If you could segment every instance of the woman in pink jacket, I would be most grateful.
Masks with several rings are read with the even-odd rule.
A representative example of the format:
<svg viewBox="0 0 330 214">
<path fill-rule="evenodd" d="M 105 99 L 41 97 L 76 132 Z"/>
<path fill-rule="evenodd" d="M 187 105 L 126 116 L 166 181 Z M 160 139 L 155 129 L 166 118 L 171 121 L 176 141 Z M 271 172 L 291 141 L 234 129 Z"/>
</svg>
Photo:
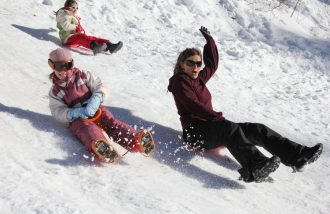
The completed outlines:
<svg viewBox="0 0 330 214">
<path fill-rule="evenodd" d="M 80 17 L 77 16 L 78 4 L 77 0 L 66 0 L 64 6 L 55 13 L 56 15 L 57 27 L 59 30 L 59 35 L 62 42 L 65 46 L 71 47 L 75 47 L 82 46 L 89 49 L 93 50 L 94 55 L 101 52 L 108 51 L 113 54 L 122 48 L 123 44 L 120 40 L 118 43 L 111 43 L 109 40 L 92 36 L 87 35 L 80 22 Z"/>
<path fill-rule="evenodd" d="M 100 79 L 94 77 L 90 72 L 81 70 L 75 67 L 70 51 L 65 49 L 59 48 L 50 52 L 48 62 L 53 71 L 49 77 L 53 84 L 49 93 L 49 104 L 52 116 L 57 120 L 64 123 L 68 123 L 70 129 L 86 147 L 100 158 L 104 160 L 105 155 L 108 162 L 112 162 L 118 159 L 118 155 L 109 143 L 103 133 L 103 129 L 113 141 L 119 144 L 131 152 L 139 152 L 148 156 L 155 148 L 153 142 L 144 141 L 140 138 L 147 136 L 145 130 L 138 131 L 126 123 L 115 118 L 109 110 L 101 105 L 105 95 L 105 89 Z M 103 112 L 100 116 L 98 124 L 86 119 L 94 116 L 98 112 Z"/>
<path fill-rule="evenodd" d="M 206 84 L 217 70 L 219 60 L 217 47 L 215 42 L 206 28 L 202 27 L 200 30 L 206 41 L 203 52 L 203 57 L 199 50 L 195 48 L 188 48 L 181 52 L 178 58 L 173 75 L 170 79 L 168 89 L 173 95 L 181 122 L 183 130 L 183 136 L 185 143 L 189 144 L 192 148 L 201 149 L 213 149 L 222 146 L 226 146 L 230 152 L 241 165 L 242 167 L 239 171 L 242 179 L 246 182 L 260 182 L 265 180 L 269 174 L 275 171 L 281 162 L 286 165 L 291 167 L 296 171 L 301 171 L 305 165 L 314 161 L 320 156 L 323 146 L 320 142 L 313 147 L 308 147 L 294 142 L 282 136 L 263 124 L 257 123 L 236 123 L 229 120 L 225 119 L 222 113 L 213 110 L 211 93 L 209 91 Z M 260 146 L 264 148 L 274 156 L 269 158 L 260 152 L 256 146 Z M 205 65 L 202 70 L 202 57 Z"/>
</svg>

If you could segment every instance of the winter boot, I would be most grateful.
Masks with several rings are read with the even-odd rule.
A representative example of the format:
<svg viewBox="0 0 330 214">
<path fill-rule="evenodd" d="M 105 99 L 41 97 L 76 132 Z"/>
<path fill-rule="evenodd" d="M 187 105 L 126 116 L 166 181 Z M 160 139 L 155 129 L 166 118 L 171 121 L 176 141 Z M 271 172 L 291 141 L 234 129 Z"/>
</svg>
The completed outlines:
<svg viewBox="0 0 330 214">
<path fill-rule="evenodd" d="M 265 181 L 265 180 L 269 175 L 269 174 L 273 172 L 279 167 L 280 163 L 280 158 L 277 156 L 273 156 L 257 166 L 252 170 L 252 174 L 255 182 L 257 182 L 257 183 Z"/>
<path fill-rule="evenodd" d="M 240 175 L 239 180 L 243 180 L 245 182 L 249 183 L 255 181 L 255 180 L 250 170 L 246 168 L 242 168 L 237 171 L 239 172 L 241 176 Z"/>
<path fill-rule="evenodd" d="M 292 166 L 293 170 L 293 172 L 301 172 L 306 165 L 311 163 L 317 160 L 321 154 L 323 149 L 323 144 L 319 143 L 312 147 L 306 147 L 302 149 L 301 153 L 295 162 Z"/>
<path fill-rule="evenodd" d="M 108 51 L 112 54 L 117 52 L 118 51 L 122 48 L 123 44 L 120 40 L 118 43 L 114 44 L 110 42 L 108 42 L 106 43 L 107 47 L 106 51 Z"/>
<path fill-rule="evenodd" d="M 135 140 L 134 138 L 131 150 L 137 152 L 144 154 L 146 156 L 150 156 L 155 150 L 155 145 L 154 141 L 150 132 L 146 130 L 141 130 L 140 132 L 135 135 Z"/>
<path fill-rule="evenodd" d="M 110 145 L 105 141 L 103 140 L 99 140 L 94 143 L 93 142 L 92 148 L 93 152 L 100 160 L 111 163 L 116 162 L 120 157 L 117 151 Z"/>
<path fill-rule="evenodd" d="M 101 44 L 97 43 L 95 40 L 91 42 L 90 47 L 93 51 L 94 56 L 95 55 L 102 52 L 107 50 L 107 45 L 103 43 L 104 44 Z"/>
</svg>

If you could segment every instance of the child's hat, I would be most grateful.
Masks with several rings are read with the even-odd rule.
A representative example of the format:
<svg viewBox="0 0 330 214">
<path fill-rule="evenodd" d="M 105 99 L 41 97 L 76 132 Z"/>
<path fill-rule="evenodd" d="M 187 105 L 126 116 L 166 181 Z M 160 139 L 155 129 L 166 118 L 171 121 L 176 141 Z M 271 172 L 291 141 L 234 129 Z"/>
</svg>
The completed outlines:
<svg viewBox="0 0 330 214">
<path fill-rule="evenodd" d="M 49 57 L 50 60 L 54 62 L 68 62 L 72 60 L 72 56 L 70 51 L 66 49 L 60 48 L 58 48 L 50 52 Z"/>
</svg>

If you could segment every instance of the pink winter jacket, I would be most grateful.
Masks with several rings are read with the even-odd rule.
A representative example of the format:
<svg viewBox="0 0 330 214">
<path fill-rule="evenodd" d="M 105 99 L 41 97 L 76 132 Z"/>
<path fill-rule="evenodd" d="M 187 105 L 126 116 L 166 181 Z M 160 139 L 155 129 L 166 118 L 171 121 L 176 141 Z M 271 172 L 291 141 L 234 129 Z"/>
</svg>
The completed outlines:
<svg viewBox="0 0 330 214">
<path fill-rule="evenodd" d="M 94 92 L 101 93 L 104 101 L 105 93 L 105 88 L 102 82 L 99 78 L 94 78 L 90 72 L 86 71 L 82 71 L 75 67 L 68 71 L 68 77 L 63 81 L 53 78 L 53 84 L 50 90 L 49 95 L 49 105 L 51 112 L 52 116 L 57 120 L 64 123 L 71 122 L 67 119 L 67 115 L 70 108 L 81 107 L 84 102 L 89 99 Z"/>
</svg>

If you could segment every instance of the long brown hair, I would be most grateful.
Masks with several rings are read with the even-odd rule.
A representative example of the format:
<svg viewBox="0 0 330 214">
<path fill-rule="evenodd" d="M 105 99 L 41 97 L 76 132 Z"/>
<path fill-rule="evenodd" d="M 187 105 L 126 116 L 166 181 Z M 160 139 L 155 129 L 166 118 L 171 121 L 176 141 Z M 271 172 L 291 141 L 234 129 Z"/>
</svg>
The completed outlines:
<svg viewBox="0 0 330 214">
<path fill-rule="evenodd" d="M 173 75 L 178 74 L 176 73 L 182 72 L 181 63 L 185 61 L 185 60 L 191 56 L 198 55 L 202 58 L 202 55 L 200 50 L 196 48 L 187 48 L 179 54 L 176 64 L 174 68 Z"/>
<path fill-rule="evenodd" d="M 64 4 L 64 7 L 60 8 L 57 12 L 56 10 L 55 15 L 57 16 L 59 10 L 64 9 L 68 8 L 75 4 L 78 4 L 78 1 L 76 0 L 66 0 Z"/>
</svg>

